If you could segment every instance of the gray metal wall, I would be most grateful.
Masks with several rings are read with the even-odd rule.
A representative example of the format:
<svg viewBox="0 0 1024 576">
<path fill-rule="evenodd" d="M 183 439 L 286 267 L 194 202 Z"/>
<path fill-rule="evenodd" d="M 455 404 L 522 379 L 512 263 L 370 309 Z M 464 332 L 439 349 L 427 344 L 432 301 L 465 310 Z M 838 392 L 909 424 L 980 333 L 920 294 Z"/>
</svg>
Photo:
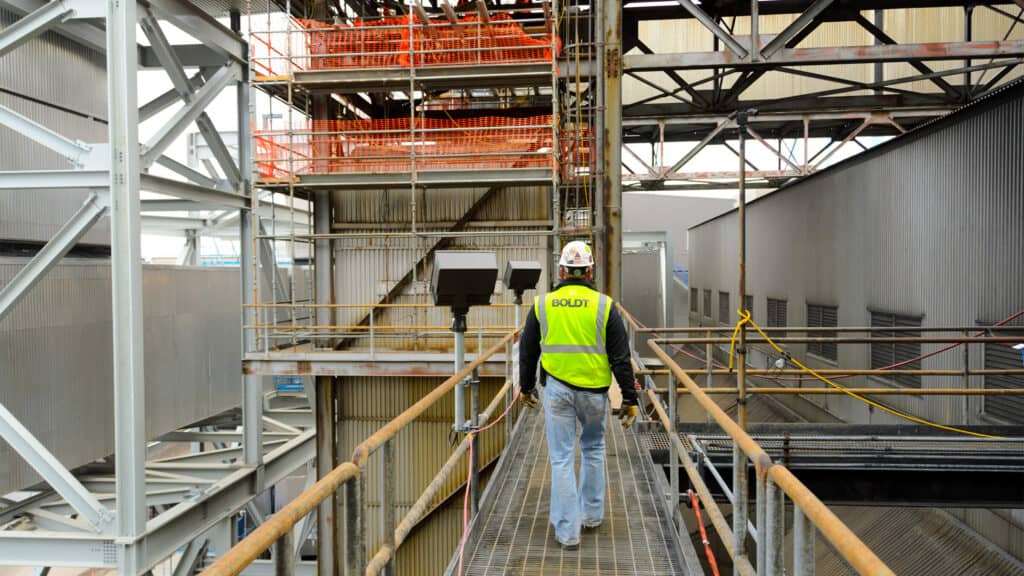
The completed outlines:
<svg viewBox="0 0 1024 576">
<path fill-rule="evenodd" d="M 754 296 L 754 320 L 766 324 L 766 297 L 788 299 L 788 324 L 806 326 L 806 303 L 838 305 L 839 326 L 868 326 L 871 309 L 921 316 L 925 326 L 964 325 L 1002 320 L 1024 307 L 1024 86 L 1018 86 L 916 133 L 900 138 L 748 205 L 748 293 Z M 717 322 L 718 290 L 730 291 L 730 302 L 737 302 L 737 239 L 735 211 L 690 229 L 690 287 L 713 290 L 712 315 Z M 893 406 L 942 423 L 989 423 L 981 399 L 971 399 L 968 406 L 962 398 L 889 397 Z M 1024 511 L 980 511 L 960 513 L 975 529 L 1024 558 Z M 894 423 L 894 418 L 846 397 L 812 398 L 840 418 L 851 422 Z M 839 347 L 839 367 L 869 368 L 869 346 Z M 952 352 L 924 360 L 923 369 L 961 369 L 962 353 Z M 959 387 L 960 378 L 925 378 L 924 387 Z M 974 370 L 984 367 L 981 347 L 970 347 L 970 365 Z M 701 312 L 690 315 L 691 324 L 712 323 Z M 790 352 L 806 359 L 804 345 L 791 345 Z M 970 386 L 982 387 L 981 378 L 971 377 Z M 811 365 L 828 366 L 812 358 Z M 936 348 L 924 345 L 923 353 Z"/>
<path fill-rule="evenodd" d="M 66 466 L 75 467 L 114 452 L 110 262 L 71 259 L 52 270 L 0 324 L 0 399 Z M 143 274 L 147 435 L 151 437 L 240 405 L 240 290 L 238 269 L 193 268 L 145 266 Z M 7 444 L 0 442 L 0 494 L 29 485 L 39 479 Z M 16 258 L 0 258 L 0 285 L 8 282 L 27 260 Z"/>
<path fill-rule="evenodd" d="M 105 57 L 52 32 L 28 42 L 0 59 L 0 104 L 66 136 L 88 142 L 107 142 L 107 129 L 103 121 L 107 115 Z M 68 219 L 81 204 L 88 192 L 81 190 L 37 190 L 29 192 L 0 190 L 0 240 L 46 241 Z M 54 152 L 16 133 L 5 126 L 0 126 L 0 170 L 70 169 L 71 165 Z M 91 244 L 110 244 L 108 219 L 102 219 L 82 241 Z M 13 13 L 0 9 L 0 29 L 18 20 Z"/>
<path fill-rule="evenodd" d="M 622 227 L 625 232 L 636 231 L 663 230 L 670 232 L 675 263 L 686 267 L 688 260 L 687 229 L 694 225 L 726 212 L 734 206 L 735 201 L 710 198 L 700 198 L 629 192 L 622 195 Z"/>
</svg>

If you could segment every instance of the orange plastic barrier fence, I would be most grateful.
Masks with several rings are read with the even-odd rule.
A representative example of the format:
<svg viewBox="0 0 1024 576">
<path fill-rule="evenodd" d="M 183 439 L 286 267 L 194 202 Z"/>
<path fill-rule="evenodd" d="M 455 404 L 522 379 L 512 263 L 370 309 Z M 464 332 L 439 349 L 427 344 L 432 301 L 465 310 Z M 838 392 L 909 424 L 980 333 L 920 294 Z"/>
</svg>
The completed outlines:
<svg viewBox="0 0 1024 576">
<path fill-rule="evenodd" d="M 410 16 L 393 17 L 373 20 L 356 20 L 353 24 L 336 25 L 307 20 L 299 21 L 306 31 L 310 69 L 352 69 L 444 66 L 449 65 L 551 62 L 553 57 L 551 36 L 546 34 L 539 37 L 531 37 L 506 13 L 497 13 L 491 16 L 489 25 L 477 15 L 468 15 L 459 19 L 459 25 L 454 25 L 446 19 L 434 19 L 427 26 L 414 18 L 410 27 Z M 555 37 L 555 53 L 561 51 L 560 40 Z"/>
<path fill-rule="evenodd" d="M 263 178 L 284 178 L 291 174 L 356 173 L 391 173 L 417 171 L 455 169 L 536 168 L 551 167 L 553 161 L 551 115 L 518 118 L 489 116 L 464 119 L 418 119 L 412 124 L 409 118 L 365 120 L 318 120 L 311 123 L 308 130 L 287 133 L 257 132 L 256 165 Z"/>
</svg>

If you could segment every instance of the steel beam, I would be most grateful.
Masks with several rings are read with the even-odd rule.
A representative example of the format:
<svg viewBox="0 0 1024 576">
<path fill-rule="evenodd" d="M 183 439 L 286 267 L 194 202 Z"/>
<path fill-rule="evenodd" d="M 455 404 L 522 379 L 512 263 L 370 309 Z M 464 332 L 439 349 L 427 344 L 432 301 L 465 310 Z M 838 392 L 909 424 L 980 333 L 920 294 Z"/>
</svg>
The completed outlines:
<svg viewBox="0 0 1024 576">
<path fill-rule="evenodd" d="M 51 28 L 57 33 L 88 48 L 101 53 L 105 51 L 106 39 L 104 31 L 91 24 L 68 19 L 55 28 Z M 0 5 L 18 15 L 27 15 L 47 6 L 47 3 L 39 0 L 0 0 Z M 82 1 L 75 4 L 76 12 L 75 16 L 79 16 L 78 12 L 83 6 Z"/>
<path fill-rule="evenodd" d="M 248 207 L 248 201 L 243 195 L 180 181 L 146 174 L 141 176 L 141 186 L 144 190 L 204 204 L 214 205 L 225 208 L 235 208 L 242 209 Z"/>
<path fill-rule="evenodd" d="M 142 123 L 179 101 L 181 97 L 178 91 L 174 87 L 141 106 L 139 110 L 139 122 Z M 197 89 L 203 85 L 203 72 L 198 72 L 189 78 L 189 84 L 193 89 Z"/>
<path fill-rule="evenodd" d="M 793 22 L 789 25 L 765 46 L 760 52 L 762 58 L 769 59 L 780 50 L 785 47 L 787 43 L 798 35 L 829 7 L 833 2 L 833 0 L 815 0 L 815 2 L 810 6 Z"/>
<path fill-rule="evenodd" d="M 70 139 L 20 114 L 5 106 L 0 105 L 0 124 L 4 125 L 16 132 L 58 153 L 74 166 L 81 167 L 84 160 L 92 149 L 90 145 L 83 142 Z"/>
<path fill-rule="evenodd" d="M 54 0 L 43 5 L 4 29 L 0 31 L 0 57 L 53 27 L 68 20 L 75 12 L 59 0 Z"/>
<path fill-rule="evenodd" d="M 0 321 L 4 318 L 11 310 L 81 238 L 106 211 L 106 206 L 94 192 L 88 196 L 82 206 L 61 228 L 55 235 L 15 276 L 11 281 L 0 290 Z M 36 468 L 40 475 L 47 479 L 47 475 Z"/>
<path fill-rule="evenodd" d="M 248 53 L 247 44 L 238 34 L 232 31 L 197 6 L 185 0 L 144 0 L 141 4 L 148 6 L 154 10 L 158 16 L 165 19 L 211 48 L 215 49 L 229 59 L 244 64 L 244 55 Z"/>
<path fill-rule="evenodd" d="M 104 531 L 113 520 L 112 515 L 57 459 L 6 407 L 0 404 L 0 436 L 63 498 L 68 502 L 93 531 L 98 533 Z"/>
<path fill-rule="evenodd" d="M 662 178 L 675 173 L 682 168 L 688 163 L 726 128 L 731 124 L 730 118 L 724 118 L 716 125 L 714 129 L 710 132 L 692 149 L 681 159 L 674 164 L 667 170 L 662 173 Z"/>
<path fill-rule="evenodd" d="M 149 17 L 143 19 L 141 24 L 158 60 L 170 79 L 176 91 L 187 104 L 193 100 L 193 89 L 189 80 L 184 71 L 183 66 L 174 49 L 167 40 L 156 18 L 150 13 Z M 230 182 L 237 186 L 240 181 L 240 175 L 238 167 L 206 112 L 201 112 L 195 120 L 196 124 L 208 146 Z"/>
<path fill-rule="evenodd" d="M 623 57 L 625 69 L 632 71 L 655 71 L 676 69 L 749 68 L 772 68 L 780 66 L 802 65 L 858 64 L 880 62 L 895 62 L 911 60 L 951 60 L 996 58 L 1024 56 L 1024 40 L 1007 40 L 893 45 L 779 49 L 772 57 L 755 62 L 740 59 L 727 52 L 700 52 L 665 54 L 636 54 Z"/>
<path fill-rule="evenodd" d="M 199 90 L 194 93 L 193 99 L 175 113 L 169 120 L 146 144 L 145 151 L 141 156 L 142 167 L 149 167 L 184 130 L 202 114 L 204 110 L 232 79 L 233 72 L 231 67 L 227 66 L 218 70 Z"/>
<path fill-rule="evenodd" d="M 117 546 L 113 537 L 67 532 L 30 531 L 4 531 L 0 540 L 0 565 L 13 566 L 86 567 L 117 569 Z"/>
<path fill-rule="evenodd" d="M 724 30 L 702 9 L 690 0 L 677 0 L 681 7 L 695 18 L 728 48 L 731 53 L 737 58 L 744 59 L 748 57 L 748 51 L 728 32 Z M 621 6 L 618 11 L 621 19 Z"/>
</svg>

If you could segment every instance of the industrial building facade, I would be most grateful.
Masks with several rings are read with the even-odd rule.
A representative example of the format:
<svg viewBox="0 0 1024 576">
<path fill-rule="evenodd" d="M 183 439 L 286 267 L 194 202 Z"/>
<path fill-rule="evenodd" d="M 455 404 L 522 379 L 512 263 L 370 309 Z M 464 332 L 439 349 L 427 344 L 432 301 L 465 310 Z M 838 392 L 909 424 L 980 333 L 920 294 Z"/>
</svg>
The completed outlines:
<svg viewBox="0 0 1024 576">
<path fill-rule="evenodd" d="M 1024 128 L 1024 86 L 1019 83 L 978 103 L 757 200 L 748 205 L 748 310 L 760 326 L 985 326 L 1013 318 L 1024 309 L 1024 164 L 1020 135 Z M 736 210 L 689 229 L 690 323 L 693 327 L 737 323 Z M 1018 424 L 1024 422 L 1024 411 L 1017 397 L 932 397 L 911 395 L 885 397 L 885 402 L 901 410 L 941 423 Z M 845 346 L 788 344 L 785 351 L 817 368 L 875 369 L 935 351 L 939 345 L 918 344 L 908 349 L 875 344 Z M 966 352 L 961 348 L 913 362 L 922 369 L 977 370 L 1019 367 L 1021 355 L 1005 344 L 969 344 Z M 961 513 L 976 530 L 1006 544 L 1013 555 L 1024 558 L 1024 518 L 1019 511 L 972 511 Z M 899 382 L 874 376 L 857 378 L 857 385 L 884 387 L 1024 387 L 1023 378 L 996 376 L 935 377 L 926 375 Z M 899 419 L 846 396 L 807 396 L 838 419 L 852 423 L 896 423 Z M 764 344 L 751 351 L 754 366 L 768 368 L 780 356 Z"/>
</svg>

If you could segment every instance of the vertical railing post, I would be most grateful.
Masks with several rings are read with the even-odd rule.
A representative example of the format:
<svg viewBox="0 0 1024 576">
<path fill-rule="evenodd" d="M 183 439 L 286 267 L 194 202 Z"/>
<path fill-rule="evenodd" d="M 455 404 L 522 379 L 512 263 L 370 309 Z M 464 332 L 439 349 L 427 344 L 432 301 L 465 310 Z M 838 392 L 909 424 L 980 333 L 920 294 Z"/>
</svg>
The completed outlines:
<svg viewBox="0 0 1024 576">
<path fill-rule="evenodd" d="M 782 491 L 771 479 L 766 478 L 766 519 L 767 531 L 765 539 L 761 541 L 765 550 L 765 573 L 769 576 L 783 576 L 785 566 L 784 541 L 785 495 Z M 759 549 L 763 547 L 759 544 Z"/>
<path fill-rule="evenodd" d="M 513 356 L 515 349 L 512 338 L 506 344 L 506 381 L 510 383 L 506 390 L 505 397 L 505 405 L 508 406 L 515 400 L 514 395 L 517 382 L 513 382 Z M 510 414 L 505 419 L 504 423 L 505 439 L 506 446 L 510 442 L 512 430 L 512 425 L 513 419 Z"/>
<path fill-rule="evenodd" d="M 355 576 L 363 572 L 366 564 L 365 547 L 365 481 L 362 473 L 346 481 L 345 497 L 346 503 L 346 517 L 345 521 L 346 535 L 345 543 L 346 547 L 345 552 L 348 576 Z"/>
<path fill-rule="evenodd" d="M 678 412 L 677 405 L 678 398 L 677 387 L 673 373 L 670 371 L 667 377 L 666 384 L 668 399 L 669 427 L 667 431 L 670 437 L 669 446 L 670 486 L 669 502 L 671 506 L 672 516 L 677 532 L 682 529 L 681 518 L 679 511 L 680 480 L 679 473 L 679 456 L 676 450 L 676 445 L 670 438 L 676 434 L 676 424 Z"/>
<path fill-rule="evenodd" d="M 962 389 L 966 390 L 970 388 L 970 375 L 969 352 L 970 343 L 963 343 L 962 360 L 962 368 L 961 385 Z M 961 425 L 970 425 L 970 407 L 971 397 L 966 394 L 963 396 Z M 968 331 L 962 331 L 961 336 L 965 338 L 969 337 Z"/>
<path fill-rule="evenodd" d="M 473 444 L 471 463 L 470 494 L 471 516 L 475 516 L 478 510 L 480 493 L 479 484 L 480 459 L 478 438 L 475 432 L 470 440 Z M 470 420 L 471 430 L 478 430 L 479 422 L 480 380 L 478 374 L 478 370 L 474 369 L 469 383 L 471 388 L 470 401 Z"/>
<path fill-rule="evenodd" d="M 273 553 L 274 569 L 275 576 L 295 576 L 295 560 L 296 552 L 294 544 L 294 530 L 289 529 L 276 541 Z"/>
<path fill-rule="evenodd" d="M 766 470 L 757 465 L 755 477 L 756 485 L 755 493 L 756 539 L 756 568 L 758 576 L 763 576 L 767 573 L 766 569 L 767 515 L 767 479 Z"/>
<path fill-rule="evenodd" d="M 389 439 L 383 444 L 380 462 L 380 474 L 382 485 L 381 508 L 381 546 L 389 546 L 394 550 L 395 542 L 395 500 L 396 484 L 395 479 L 397 475 L 396 464 L 394 456 L 394 439 Z M 394 553 L 382 572 L 386 576 L 394 576 L 395 572 Z"/>
<path fill-rule="evenodd" d="M 800 508 L 794 504 L 793 555 L 793 576 L 815 576 L 815 543 L 816 529 Z"/>
</svg>

